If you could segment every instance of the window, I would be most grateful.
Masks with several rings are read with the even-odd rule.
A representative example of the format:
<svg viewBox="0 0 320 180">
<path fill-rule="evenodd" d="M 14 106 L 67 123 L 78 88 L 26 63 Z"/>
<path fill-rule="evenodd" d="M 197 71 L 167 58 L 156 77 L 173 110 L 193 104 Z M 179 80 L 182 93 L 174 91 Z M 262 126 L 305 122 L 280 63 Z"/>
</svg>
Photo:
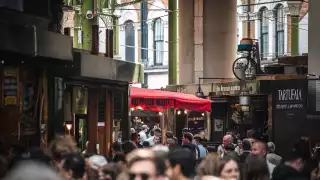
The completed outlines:
<svg viewBox="0 0 320 180">
<path fill-rule="evenodd" d="M 128 61 L 135 62 L 135 31 L 134 26 L 132 21 L 127 21 L 125 24 L 125 60 Z"/>
<path fill-rule="evenodd" d="M 284 41 L 284 12 L 283 5 L 281 5 L 277 7 L 276 12 L 276 50 L 277 56 L 281 56 L 284 55 L 284 46 L 285 48 Z"/>
<path fill-rule="evenodd" d="M 265 8 L 261 10 L 260 15 L 261 16 L 260 19 L 261 20 L 260 25 L 261 34 L 260 38 L 261 48 L 261 55 L 262 59 L 264 59 L 268 56 L 269 50 L 269 20 L 267 16 L 267 8 Z"/>
<path fill-rule="evenodd" d="M 153 42 L 154 54 L 154 65 L 163 65 L 164 55 L 164 24 L 161 18 L 159 18 L 154 21 L 154 38 Z"/>
</svg>

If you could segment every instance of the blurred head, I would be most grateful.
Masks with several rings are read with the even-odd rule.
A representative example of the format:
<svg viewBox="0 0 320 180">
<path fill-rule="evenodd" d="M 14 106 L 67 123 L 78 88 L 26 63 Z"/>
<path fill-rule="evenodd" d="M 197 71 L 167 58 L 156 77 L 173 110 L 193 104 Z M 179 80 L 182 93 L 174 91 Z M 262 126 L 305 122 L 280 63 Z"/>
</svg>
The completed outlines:
<svg viewBox="0 0 320 180">
<path fill-rule="evenodd" d="M 79 153 L 70 153 L 63 155 L 61 173 L 65 180 L 68 180 L 81 179 L 84 177 L 86 165 L 85 160 Z"/>
<path fill-rule="evenodd" d="M 155 158 L 155 153 L 150 149 L 144 149 L 140 148 L 142 149 L 137 149 L 133 151 L 126 155 L 126 160 L 127 164 L 130 164 L 133 159 L 134 161 L 134 159 L 139 157 L 140 158 Z"/>
<path fill-rule="evenodd" d="M 166 138 L 173 138 L 174 136 L 174 135 L 172 131 L 167 131 L 166 134 Z"/>
<path fill-rule="evenodd" d="M 302 171 L 303 170 L 307 160 L 308 160 L 312 157 L 311 156 L 309 149 L 308 144 L 305 140 L 301 139 L 297 142 L 296 142 L 290 152 L 288 157 L 285 163 L 298 171 Z"/>
<path fill-rule="evenodd" d="M 118 154 L 116 153 L 121 153 L 122 151 L 121 143 L 117 141 L 113 143 L 111 147 L 111 148 L 113 155 Z"/>
<path fill-rule="evenodd" d="M 76 152 L 77 150 L 77 144 L 71 136 L 57 136 L 55 140 L 53 140 L 49 146 L 48 151 L 50 152 L 48 152 L 51 156 L 53 163 L 53 164 L 56 168 L 60 169 L 60 163 L 62 159 L 62 155 L 66 153 Z"/>
<path fill-rule="evenodd" d="M 50 180 L 63 180 L 61 176 L 54 170 L 52 168 L 41 163 L 39 163 L 26 161 L 24 162 L 23 162 L 18 165 L 11 171 L 9 173 L 4 179 L 5 180 L 45 180 L 43 179 Z"/>
<path fill-rule="evenodd" d="M 149 128 L 147 125 L 142 125 L 141 129 L 142 127 L 142 131 L 147 132 L 148 132 Z"/>
<path fill-rule="evenodd" d="M 248 156 L 245 161 L 244 168 L 245 179 L 251 180 L 256 179 L 264 180 L 268 180 L 270 179 L 269 176 L 270 174 L 268 168 L 267 162 L 263 157 L 257 156 Z"/>
<path fill-rule="evenodd" d="M 92 169 L 98 170 L 107 164 L 108 164 L 108 163 L 105 157 L 100 155 L 95 155 L 91 156 L 88 160 L 89 164 Z"/>
<path fill-rule="evenodd" d="M 268 151 L 268 152 L 273 153 L 275 152 L 275 148 L 276 148 L 274 143 L 273 142 L 269 142 L 267 143 Z"/>
<path fill-rule="evenodd" d="M 172 180 L 178 180 L 182 178 L 183 177 L 188 178 L 192 178 L 195 174 L 196 159 L 195 159 L 194 155 L 190 150 L 183 148 L 178 148 L 171 151 L 170 151 L 168 155 L 167 168 L 166 175 Z"/>
<path fill-rule="evenodd" d="M 132 133 L 131 136 L 131 142 L 132 140 L 135 144 L 136 143 L 140 142 L 140 135 L 137 133 Z"/>
<path fill-rule="evenodd" d="M 237 162 L 236 157 L 233 156 L 235 155 L 229 154 L 231 155 L 227 155 L 221 160 L 220 173 L 220 177 L 224 179 L 240 180 L 240 173 L 239 166 Z"/>
<path fill-rule="evenodd" d="M 123 164 L 119 163 L 110 163 L 102 167 L 100 171 L 99 172 L 99 179 L 102 180 L 116 180 L 118 176 L 122 171 L 125 168 Z"/>
<path fill-rule="evenodd" d="M 197 168 L 197 175 L 201 176 L 199 177 L 206 176 L 220 176 L 220 156 L 216 154 L 208 154 L 201 162 Z"/>
<path fill-rule="evenodd" d="M 143 148 L 149 148 L 150 146 L 150 142 L 148 141 L 144 141 L 142 144 Z"/>
<path fill-rule="evenodd" d="M 157 137 L 161 137 L 161 130 L 159 128 L 155 128 L 157 129 L 154 129 L 154 136 Z"/>
<path fill-rule="evenodd" d="M 131 141 L 127 141 L 122 144 L 122 148 L 123 152 L 125 155 L 136 149 L 137 149 L 137 147 L 135 143 Z"/>
<path fill-rule="evenodd" d="M 192 143 L 193 141 L 193 135 L 191 133 L 187 132 L 183 134 L 183 137 L 182 142 L 185 143 Z"/>
<path fill-rule="evenodd" d="M 163 163 L 162 167 L 158 165 L 161 163 L 160 161 L 155 159 L 156 158 L 144 158 L 138 157 L 134 159 L 128 164 L 128 171 L 129 179 L 132 180 L 155 180 L 162 179 L 163 177 L 162 173 L 159 171 L 163 170 L 164 172 L 164 165 Z"/>
<path fill-rule="evenodd" d="M 251 154 L 256 156 L 265 157 L 267 153 L 267 147 L 266 143 L 265 143 L 261 141 L 255 141 L 252 146 L 251 153 Z"/>
<path fill-rule="evenodd" d="M 244 151 L 251 151 L 251 141 L 247 139 L 244 139 L 242 142 L 242 147 Z"/>
<path fill-rule="evenodd" d="M 230 134 L 228 134 L 224 136 L 223 139 L 223 144 L 225 148 L 227 145 L 232 143 L 232 135 Z"/>
</svg>

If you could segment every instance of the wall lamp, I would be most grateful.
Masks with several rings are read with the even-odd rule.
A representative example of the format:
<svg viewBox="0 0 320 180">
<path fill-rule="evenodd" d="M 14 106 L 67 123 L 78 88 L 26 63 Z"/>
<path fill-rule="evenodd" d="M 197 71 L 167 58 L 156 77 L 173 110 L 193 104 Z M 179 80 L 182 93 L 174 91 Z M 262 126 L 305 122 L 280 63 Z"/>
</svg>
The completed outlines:
<svg viewBox="0 0 320 180">
<path fill-rule="evenodd" d="M 198 78 L 198 88 L 195 94 L 195 96 L 200 97 L 198 98 L 203 98 L 205 97 L 203 92 L 201 88 L 201 80 L 231 80 L 229 79 L 233 80 L 230 78 L 215 78 L 201 77 L 203 78 Z"/>
</svg>

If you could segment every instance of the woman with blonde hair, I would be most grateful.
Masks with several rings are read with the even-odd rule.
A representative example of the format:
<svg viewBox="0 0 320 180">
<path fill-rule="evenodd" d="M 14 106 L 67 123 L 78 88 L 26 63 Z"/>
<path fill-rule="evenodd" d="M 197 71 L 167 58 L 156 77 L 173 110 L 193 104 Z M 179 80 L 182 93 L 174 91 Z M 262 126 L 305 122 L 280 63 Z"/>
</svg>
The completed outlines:
<svg viewBox="0 0 320 180">
<path fill-rule="evenodd" d="M 220 156 L 216 154 L 210 153 L 204 158 L 198 166 L 196 172 L 197 170 L 197 176 L 201 179 L 199 180 L 204 180 L 209 179 L 216 178 L 220 176 L 220 168 L 221 164 L 220 160 Z"/>
</svg>

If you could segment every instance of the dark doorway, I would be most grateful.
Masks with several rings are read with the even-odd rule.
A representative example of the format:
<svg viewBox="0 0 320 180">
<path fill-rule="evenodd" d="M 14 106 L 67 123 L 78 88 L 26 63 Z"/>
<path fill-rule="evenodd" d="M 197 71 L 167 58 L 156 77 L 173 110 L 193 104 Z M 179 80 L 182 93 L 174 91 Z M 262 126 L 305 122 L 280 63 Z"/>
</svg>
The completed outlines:
<svg viewBox="0 0 320 180">
<path fill-rule="evenodd" d="M 75 117 L 75 139 L 77 143 L 78 147 L 81 150 L 79 151 L 84 151 L 86 148 L 86 143 L 88 139 L 88 133 L 87 135 L 88 129 L 88 118 L 86 114 L 76 114 Z"/>
</svg>

